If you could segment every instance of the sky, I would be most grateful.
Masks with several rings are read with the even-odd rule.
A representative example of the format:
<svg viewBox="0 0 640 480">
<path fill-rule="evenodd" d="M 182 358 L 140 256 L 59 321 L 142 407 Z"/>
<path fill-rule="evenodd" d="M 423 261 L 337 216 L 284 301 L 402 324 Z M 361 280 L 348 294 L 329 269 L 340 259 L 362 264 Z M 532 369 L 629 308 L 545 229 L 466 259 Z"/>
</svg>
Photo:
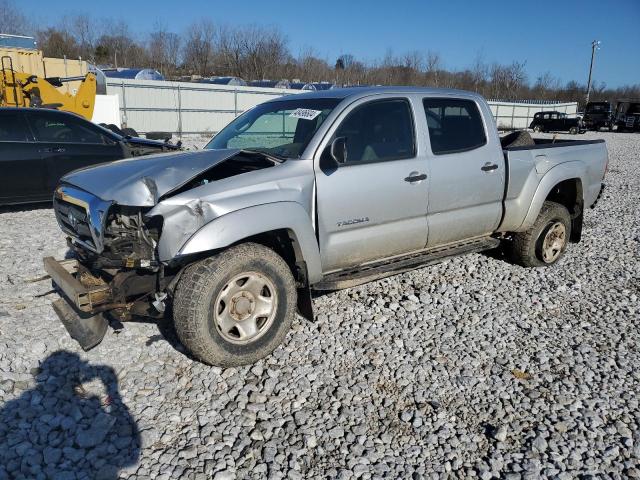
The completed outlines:
<svg viewBox="0 0 640 480">
<path fill-rule="evenodd" d="M 349 53 L 366 62 L 380 59 L 389 51 L 397 55 L 413 50 L 438 52 L 446 69 L 456 70 L 471 66 L 479 55 L 487 63 L 497 62 L 505 64 L 526 61 L 526 69 L 531 83 L 547 71 L 564 82 L 574 80 L 586 85 L 593 39 L 601 41 L 601 48 L 597 51 L 593 76 L 595 81 L 613 88 L 624 85 L 640 84 L 640 0 L 482 0 L 394 0 L 354 0 L 242 1 L 169 0 L 139 1 L 112 0 L 104 1 L 68 0 L 58 2 L 39 0 L 21 0 L 17 5 L 38 25 L 54 25 L 62 16 L 83 13 L 96 18 L 125 18 L 138 36 L 145 36 L 159 21 L 178 34 L 194 21 L 206 16 L 218 24 L 235 25 L 258 24 L 278 27 L 287 37 L 292 54 L 297 55 L 309 47 L 332 64 L 339 55 Z"/>
</svg>

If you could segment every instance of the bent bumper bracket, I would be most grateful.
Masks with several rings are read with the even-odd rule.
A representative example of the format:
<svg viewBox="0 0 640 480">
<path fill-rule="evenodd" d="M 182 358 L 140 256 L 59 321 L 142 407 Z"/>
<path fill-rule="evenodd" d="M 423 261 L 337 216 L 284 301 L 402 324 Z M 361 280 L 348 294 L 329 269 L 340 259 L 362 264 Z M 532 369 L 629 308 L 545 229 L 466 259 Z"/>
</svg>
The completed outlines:
<svg viewBox="0 0 640 480">
<path fill-rule="evenodd" d="M 99 284 L 88 286 L 82 283 L 79 274 L 80 266 L 77 260 L 68 260 L 58 261 L 51 257 L 45 257 L 44 262 L 45 271 L 51 276 L 53 282 L 62 291 L 63 296 L 52 304 L 56 313 L 72 338 L 76 340 L 84 350 L 89 350 L 101 342 L 108 326 L 108 322 L 103 313 L 98 311 L 97 307 L 108 303 L 111 298 L 111 288 L 105 284 Z"/>
</svg>

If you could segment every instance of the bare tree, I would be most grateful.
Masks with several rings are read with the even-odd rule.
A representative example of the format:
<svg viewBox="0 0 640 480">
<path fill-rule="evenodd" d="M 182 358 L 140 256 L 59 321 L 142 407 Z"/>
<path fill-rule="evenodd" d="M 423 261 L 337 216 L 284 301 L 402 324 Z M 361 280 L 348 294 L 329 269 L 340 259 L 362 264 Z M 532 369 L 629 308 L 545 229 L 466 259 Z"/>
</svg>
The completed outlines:
<svg viewBox="0 0 640 480">
<path fill-rule="evenodd" d="M 295 77 L 301 79 L 306 82 L 329 81 L 333 80 L 334 76 L 333 71 L 326 60 L 320 58 L 312 48 L 306 47 L 299 56 L 296 62 L 297 66 Z"/>
<path fill-rule="evenodd" d="M 427 53 L 426 62 L 426 69 L 425 73 L 427 85 L 438 87 L 439 85 L 439 73 L 442 68 L 442 64 L 440 55 L 433 51 L 429 50 Z"/>
<path fill-rule="evenodd" d="M 490 72 L 491 86 L 490 91 L 493 98 L 499 99 L 512 100 L 517 98 L 521 90 L 526 86 L 527 80 L 527 76 L 524 69 L 525 62 L 514 62 L 509 65 L 502 65 L 495 63 L 491 66 Z"/>
<path fill-rule="evenodd" d="M 532 92 L 536 98 L 548 100 L 553 99 L 557 92 L 560 88 L 560 80 L 552 75 L 550 72 L 546 72 L 537 78 L 536 82 L 533 87 Z"/>
<path fill-rule="evenodd" d="M 166 76 L 175 75 L 178 68 L 180 48 L 180 37 L 176 34 L 168 31 L 164 24 L 156 23 L 154 30 L 149 36 L 148 45 L 148 50 L 151 66 L 159 71 Z"/>
<path fill-rule="evenodd" d="M 25 35 L 29 33 L 30 28 L 26 17 L 15 5 L 12 0 L 0 0 L 0 33 L 20 35 Z"/>
<path fill-rule="evenodd" d="M 79 56 L 86 58 L 92 58 L 94 53 L 97 27 L 91 18 L 86 15 L 78 15 L 68 20 L 68 30 L 75 39 L 79 52 Z"/>
<path fill-rule="evenodd" d="M 472 68 L 471 67 L 472 86 L 471 88 L 476 92 L 485 94 L 486 85 L 488 80 L 489 73 L 489 69 L 487 65 L 484 61 L 482 53 L 478 52 L 474 61 Z"/>
<path fill-rule="evenodd" d="M 36 35 L 38 46 L 42 50 L 44 55 L 48 57 L 59 58 L 67 57 L 72 58 L 79 56 L 80 51 L 74 37 L 67 31 L 50 27 L 49 29 L 38 31 Z"/>
<path fill-rule="evenodd" d="M 108 20 L 104 22 L 104 33 L 97 39 L 94 54 L 95 63 L 110 64 L 116 67 L 131 67 L 147 64 L 148 60 L 147 50 L 144 47 L 131 33 L 129 25 L 123 20 Z"/>
<path fill-rule="evenodd" d="M 221 30 L 218 38 L 217 51 L 222 69 L 236 76 L 251 80 L 255 79 L 262 80 L 278 74 L 284 64 L 293 62 L 287 47 L 287 40 L 281 32 L 274 28 L 265 28 L 254 25 L 241 28 L 232 28 L 226 27 Z"/>
<path fill-rule="evenodd" d="M 217 31 L 215 26 L 211 20 L 207 19 L 203 19 L 190 25 L 187 30 L 184 46 L 184 64 L 191 73 L 197 74 L 203 76 L 208 76 L 212 74 L 212 70 L 215 51 L 215 43 Z"/>
</svg>

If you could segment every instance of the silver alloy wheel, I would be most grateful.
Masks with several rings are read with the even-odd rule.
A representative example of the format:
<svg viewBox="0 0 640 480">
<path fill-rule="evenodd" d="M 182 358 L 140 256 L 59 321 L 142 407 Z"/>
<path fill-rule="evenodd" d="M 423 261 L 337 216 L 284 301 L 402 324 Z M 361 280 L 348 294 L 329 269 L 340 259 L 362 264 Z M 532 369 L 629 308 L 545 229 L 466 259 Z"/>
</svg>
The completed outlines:
<svg viewBox="0 0 640 480">
<path fill-rule="evenodd" d="M 552 263 L 559 257 L 562 252 L 566 242 L 566 229 L 564 224 L 560 222 L 555 222 L 550 227 L 544 237 L 542 245 L 542 260 L 546 263 Z"/>
<path fill-rule="evenodd" d="M 221 336 L 227 341 L 237 344 L 245 344 L 253 342 L 263 336 L 270 328 L 276 315 L 278 298 L 276 289 L 272 281 L 264 275 L 258 272 L 244 272 L 232 278 L 219 293 L 214 303 L 214 323 Z"/>
</svg>

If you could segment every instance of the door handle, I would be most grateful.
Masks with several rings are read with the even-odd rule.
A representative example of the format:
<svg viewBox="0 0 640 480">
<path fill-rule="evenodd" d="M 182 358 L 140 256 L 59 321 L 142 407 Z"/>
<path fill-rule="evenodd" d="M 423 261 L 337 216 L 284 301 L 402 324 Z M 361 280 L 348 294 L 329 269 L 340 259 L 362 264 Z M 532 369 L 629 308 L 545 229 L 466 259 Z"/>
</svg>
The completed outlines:
<svg viewBox="0 0 640 480">
<path fill-rule="evenodd" d="M 42 153 L 64 153 L 66 150 L 66 148 L 62 147 L 45 147 L 47 148 L 40 149 L 39 152 Z"/>
<path fill-rule="evenodd" d="M 498 169 L 498 165 L 497 164 L 493 164 L 490 162 L 486 162 L 481 168 L 481 170 L 486 172 L 491 171 Z"/>
<path fill-rule="evenodd" d="M 404 178 L 405 182 L 413 183 L 421 181 L 426 179 L 427 175 L 423 173 L 421 174 L 418 172 L 413 171 L 409 174 L 410 175 Z"/>
</svg>

